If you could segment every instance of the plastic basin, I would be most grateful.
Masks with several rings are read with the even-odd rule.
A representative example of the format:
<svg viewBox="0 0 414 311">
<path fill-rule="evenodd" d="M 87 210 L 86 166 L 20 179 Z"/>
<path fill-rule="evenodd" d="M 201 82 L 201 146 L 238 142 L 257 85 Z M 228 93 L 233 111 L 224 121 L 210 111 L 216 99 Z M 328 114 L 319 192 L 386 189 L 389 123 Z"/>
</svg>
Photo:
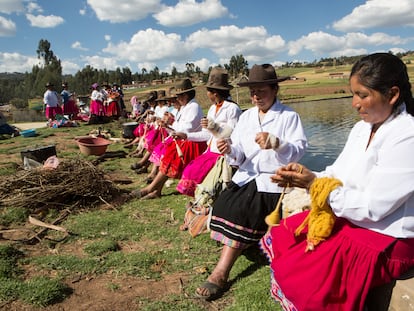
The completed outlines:
<svg viewBox="0 0 414 311">
<path fill-rule="evenodd" d="M 110 141 L 100 137 L 83 137 L 77 139 L 77 143 L 82 154 L 89 155 L 95 155 L 99 156 L 105 153 L 109 144 L 110 144 Z"/>
</svg>

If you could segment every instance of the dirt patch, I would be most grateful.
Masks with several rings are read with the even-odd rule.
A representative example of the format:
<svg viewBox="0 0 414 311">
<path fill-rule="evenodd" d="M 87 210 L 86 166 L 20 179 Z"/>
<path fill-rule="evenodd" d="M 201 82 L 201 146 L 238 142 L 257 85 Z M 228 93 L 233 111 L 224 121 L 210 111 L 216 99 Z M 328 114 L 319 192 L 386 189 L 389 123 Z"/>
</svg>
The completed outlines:
<svg viewBox="0 0 414 311">
<path fill-rule="evenodd" d="M 184 294 L 183 287 L 189 277 L 181 275 L 166 275 L 163 279 L 158 281 L 150 280 L 142 280 L 131 277 L 124 277 L 118 278 L 113 275 L 101 275 L 92 277 L 82 276 L 71 281 L 68 285 L 73 289 L 73 293 L 66 299 L 62 302 L 40 309 L 47 311 L 76 311 L 81 310 L 96 311 L 139 310 L 140 306 L 140 301 L 148 299 L 157 301 L 161 301 L 167 295 L 174 294 L 179 295 Z M 14 302 L 1 306 L 0 310 L 9 311 L 38 311 L 39 308 L 26 305 L 19 302 Z"/>
</svg>

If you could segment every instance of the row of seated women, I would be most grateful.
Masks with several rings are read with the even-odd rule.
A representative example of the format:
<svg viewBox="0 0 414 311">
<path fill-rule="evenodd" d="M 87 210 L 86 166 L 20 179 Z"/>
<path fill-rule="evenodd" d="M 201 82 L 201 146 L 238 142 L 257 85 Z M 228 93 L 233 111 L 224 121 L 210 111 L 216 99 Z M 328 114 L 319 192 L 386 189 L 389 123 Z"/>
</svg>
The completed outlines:
<svg viewBox="0 0 414 311">
<path fill-rule="evenodd" d="M 131 167 L 139 172 L 145 172 L 151 163 L 153 169 L 147 178 L 149 185 L 135 192 L 136 196 L 145 199 L 150 199 L 160 197 L 164 185 L 168 178 L 180 179 L 176 190 L 186 195 L 193 196 L 196 186 L 202 181 L 221 155 L 216 146 L 217 139 L 224 137 L 228 138 L 236 124 L 241 113 L 239 106 L 230 99 L 230 91 L 232 87 L 228 82 L 228 74 L 224 69 L 217 67 L 212 69 L 207 84 L 207 94 L 212 104 L 209 109 L 206 117 L 204 117 L 201 107 L 195 100 L 195 89 L 189 79 L 182 80 L 176 87 L 175 97 L 162 97 L 152 101 L 157 104 L 146 122 L 139 126 L 138 130 L 144 139 L 143 145 L 146 150 L 141 160 Z M 157 108 L 168 107 L 169 104 L 161 103 L 165 100 L 178 104 L 175 115 L 165 110 L 161 114 L 157 114 Z"/>
<path fill-rule="evenodd" d="M 207 300 L 217 299 L 228 290 L 230 273 L 235 262 L 245 249 L 259 245 L 270 261 L 270 293 L 284 310 L 312 311 L 317 310 L 387 310 L 395 280 L 414 266 L 414 164 L 411 153 L 414 147 L 414 102 L 406 66 L 398 57 L 388 53 L 375 53 L 362 58 L 353 65 L 350 76 L 350 87 L 353 95 L 352 104 L 362 119 L 351 131 L 344 148 L 336 161 L 322 172 L 314 172 L 298 163 L 307 150 L 308 142 L 299 115 L 288 106 L 278 100 L 279 83 L 286 79 L 279 78 L 273 66 L 268 64 L 255 65 L 250 69 L 248 80 L 238 84 L 249 89 L 253 107 L 240 114 L 238 106 L 226 100 L 228 93 L 219 94 L 220 87 L 229 92 L 226 73 L 222 71 L 212 71 L 207 86 L 209 97 L 213 102 L 207 118 L 203 118 L 200 106 L 194 101 L 195 91 L 188 79 L 177 87 L 177 99 L 181 107 L 174 120 L 165 126 L 167 137 L 159 157 L 157 174 L 149 185 L 134 192 L 134 197 L 153 198 L 161 196 L 161 189 L 169 177 L 179 179 L 178 188 L 180 192 L 192 195 L 194 186 L 217 159 L 224 159 L 229 164 L 237 168 L 228 187 L 222 191 L 214 202 L 209 226 L 211 238 L 222 243 L 223 247 L 217 263 L 208 278 L 196 289 L 195 296 Z M 288 187 L 306 188 L 312 199 L 311 210 L 282 219 L 280 225 L 270 227 L 265 218 L 272 213 Z M 217 118 L 226 104 L 234 109 L 234 115 L 221 121 Z"/>
</svg>

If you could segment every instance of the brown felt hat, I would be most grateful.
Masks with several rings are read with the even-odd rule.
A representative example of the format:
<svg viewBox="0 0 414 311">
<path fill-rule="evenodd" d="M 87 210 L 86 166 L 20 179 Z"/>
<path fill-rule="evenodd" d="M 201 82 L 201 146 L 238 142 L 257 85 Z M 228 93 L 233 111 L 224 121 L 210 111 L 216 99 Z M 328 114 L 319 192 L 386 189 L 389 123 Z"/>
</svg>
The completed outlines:
<svg viewBox="0 0 414 311">
<path fill-rule="evenodd" d="M 228 74 L 226 70 L 220 67 L 215 67 L 211 70 L 206 86 L 208 88 L 222 90 L 230 90 L 234 87 L 228 83 Z"/>
<path fill-rule="evenodd" d="M 175 87 L 176 91 L 176 93 L 174 94 L 178 95 L 189 92 L 190 91 L 195 89 L 192 84 L 190 79 L 186 78 L 188 79 L 184 79 L 178 82 Z"/>
<path fill-rule="evenodd" d="M 148 102 L 155 101 L 157 98 L 157 91 L 151 91 L 148 95 L 147 99 L 145 100 Z"/>
<path fill-rule="evenodd" d="M 166 95 L 166 91 L 164 90 L 158 90 L 157 93 L 157 97 L 156 101 L 163 101 L 166 99 L 164 99 Z"/>
<path fill-rule="evenodd" d="M 270 64 L 264 64 L 260 65 L 255 65 L 250 69 L 248 79 L 247 81 L 241 82 L 238 83 L 239 86 L 249 86 L 257 84 L 273 84 L 284 81 L 288 79 L 288 77 L 286 77 L 278 78 L 274 67 Z"/>
</svg>

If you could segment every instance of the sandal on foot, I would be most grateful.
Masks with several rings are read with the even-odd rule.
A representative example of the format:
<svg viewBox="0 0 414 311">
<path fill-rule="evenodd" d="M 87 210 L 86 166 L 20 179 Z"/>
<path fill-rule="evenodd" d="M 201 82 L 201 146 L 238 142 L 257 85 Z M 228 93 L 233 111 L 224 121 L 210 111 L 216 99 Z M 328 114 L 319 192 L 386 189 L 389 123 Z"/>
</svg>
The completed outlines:
<svg viewBox="0 0 414 311">
<path fill-rule="evenodd" d="M 225 290 L 224 288 L 214 283 L 207 281 L 203 282 L 198 288 L 201 289 L 207 289 L 209 295 L 205 295 L 199 294 L 196 290 L 195 295 L 196 297 L 208 301 L 214 300 L 222 296 Z"/>
</svg>

